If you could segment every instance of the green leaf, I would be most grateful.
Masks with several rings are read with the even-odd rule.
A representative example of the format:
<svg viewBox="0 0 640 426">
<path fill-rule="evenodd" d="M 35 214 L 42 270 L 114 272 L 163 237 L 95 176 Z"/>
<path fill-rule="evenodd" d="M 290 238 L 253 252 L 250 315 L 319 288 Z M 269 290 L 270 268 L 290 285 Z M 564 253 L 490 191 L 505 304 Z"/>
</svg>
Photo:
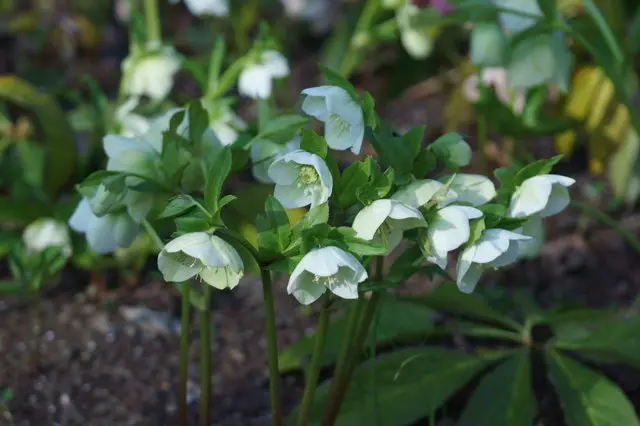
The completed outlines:
<svg viewBox="0 0 640 426">
<path fill-rule="evenodd" d="M 366 136 L 380 157 L 383 163 L 395 168 L 396 172 L 411 173 L 415 159 L 419 152 L 415 147 L 416 141 L 415 134 L 411 132 L 406 137 L 397 135 L 387 122 L 381 120 L 378 127 L 374 133 L 370 128 L 365 129 Z"/>
<path fill-rule="evenodd" d="M 586 320 L 582 323 L 582 327 L 575 327 L 571 329 L 564 327 L 564 334 L 557 336 L 556 347 L 573 350 L 596 357 L 609 360 L 630 363 L 636 366 L 640 366 L 640 317 L 636 316 L 629 318 L 620 317 L 616 318 L 607 318 L 608 311 L 604 311 L 605 318 L 598 316 L 598 311 L 593 311 L 593 321 Z"/>
<path fill-rule="evenodd" d="M 409 348 L 392 353 L 384 357 L 364 363 L 354 373 L 343 401 L 342 408 L 335 425 L 340 426 L 366 425 L 391 426 L 410 424 L 431 413 L 439 407 L 457 390 L 468 382 L 487 363 L 483 358 L 473 355 L 436 348 Z M 328 382 L 319 388 L 311 410 L 310 425 L 319 425 L 325 408 L 328 390 Z"/>
<path fill-rule="evenodd" d="M 169 218 L 182 215 L 191 209 L 196 205 L 196 201 L 190 195 L 186 194 L 180 194 L 175 197 L 171 199 L 165 208 L 158 217 L 158 219 Z"/>
<path fill-rule="evenodd" d="M 370 179 L 371 175 L 371 159 L 368 157 L 360 162 L 355 162 L 348 166 L 343 172 L 340 178 L 337 194 L 336 194 L 338 203 L 343 207 L 350 207 L 358 202 L 358 192 L 362 187 L 366 186 Z"/>
<path fill-rule="evenodd" d="M 498 224 L 505 216 L 507 211 L 506 207 L 500 204 L 486 204 L 477 208 L 482 211 L 484 215 L 484 219 L 486 227 L 490 229 L 492 228 L 496 228 Z"/>
<path fill-rule="evenodd" d="M 14 281 L 0 280 L 0 294 L 10 294 L 19 295 L 23 293 L 27 290 L 20 282 Z"/>
<path fill-rule="evenodd" d="M 526 89 L 540 85 L 551 80 L 554 74 L 556 63 L 549 35 L 537 35 L 539 36 L 528 37 L 521 40 L 511 47 L 511 56 L 507 68 L 507 77 L 510 87 L 518 89 Z"/>
<path fill-rule="evenodd" d="M 537 0 L 539 7 L 546 19 L 550 22 L 554 22 L 557 17 L 557 0 Z"/>
<path fill-rule="evenodd" d="M 375 100 L 369 92 L 365 92 L 361 98 L 361 105 L 363 110 L 363 114 L 365 125 L 375 130 L 377 127 L 379 119 L 376 113 L 375 108 Z"/>
<path fill-rule="evenodd" d="M 377 326 L 375 330 L 371 326 L 367 342 L 376 342 L 377 346 L 387 345 L 391 343 L 409 339 L 422 338 L 428 336 L 433 327 L 433 311 L 425 307 L 411 303 L 401 301 L 391 294 L 382 294 L 380 298 L 377 313 Z M 315 332 L 303 337 L 292 345 L 284 349 L 279 355 L 279 365 L 280 371 L 284 372 L 303 368 L 311 356 L 314 346 L 316 337 Z M 325 344 L 323 359 L 323 365 L 328 365 L 334 362 L 338 356 L 347 323 L 348 315 L 343 314 L 331 322 Z"/>
<path fill-rule="evenodd" d="M 206 178 L 204 206 L 212 215 L 219 211 L 219 200 L 221 195 L 224 182 L 228 176 L 231 169 L 232 159 L 231 152 L 228 147 L 223 147 L 216 155 Z"/>
<path fill-rule="evenodd" d="M 522 348 L 513 356 L 496 367 L 482 379 L 472 395 L 458 422 L 458 426 L 517 426 L 532 425 L 534 415 L 536 411 L 536 404 L 531 385 L 531 377 L 530 354 L 528 350 Z"/>
<path fill-rule="evenodd" d="M 270 194 L 265 203 L 265 214 L 257 217 L 256 225 L 258 232 L 258 242 L 260 249 L 270 257 L 277 256 L 283 253 L 290 243 L 292 231 L 287 213 L 283 206 Z"/>
<path fill-rule="evenodd" d="M 554 351 L 550 351 L 547 355 L 547 361 L 550 379 L 554 385 L 562 405 L 567 426 L 639 426 L 640 422 L 631 403 L 619 387 L 605 376 L 577 362 Z"/>
<path fill-rule="evenodd" d="M 412 173 L 419 179 L 424 177 L 431 172 L 436 169 L 437 161 L 435 155 L 427 149 L 422 149 L 416 157 L 414 161 Z"/>
<path fill-rule="evenodd" d="M 479 240 L 483 232 L 487 227 L 484 217 L 480 218 L 471 220 L 469 221 L 470 229 L 470 236 L 468 241 L 465 245 L 469 246 L 473 244 Z"/>
<path fill-rule="evenodd" d="M 468 316 L 501 324 L 511 329 L 518 331 L 521 329 L 521 325 L 505 315 L 492 308 L 485 299 L 475 294 L 466 294 L 459 291 L 455 285 L 449 284 L 442 284 L 426 296 L 412 297 L 405 300 L 424 304 L 437 311 L 454 313 Z"/>
<path fill-rule="evenodd" d="M 0 76 L 0 98 L 14 104 L 31 112 L 36 116 L 46 143 L 46 160 L 44 185 L 49 195 L 53 195 L 63 187 L 74 175 L 77 159 L 77 153 L 74 132 L 65 114 L 52 97 L 46 94 L 41 93 L 27 82 L 14 76 Z"/>
<path fill-rule="evenodd" d="M 286 139 L 292 139 L 290 138 L 309 122 L 310 118 L 295 114 L 286 114 L 274 117 L 273 117 L 265 124 L 264 129 L 260 132 L 259 137 L 261 139 L 267 139 L 281 133 L 291 136 Z"/>
<path fill-rule="evenodd" d="M 337 72 L 323 65 L 320 66 L 321 71 L 325 78 L 326 82 L 330 85 L 336 86 L 340 87 L 348 92 L 354 100 L 358 100 L 359 97 L 357 92 L 351 83 Z"/>
<path fill-rule="evenodd" d="M 414 244 L 407 248 L 391 263 L 387 278 L 390 281 L 398 283 L 408 279 L 420 270 L 424 268 L 425 264 L 425 258 L 419 246 Z"/>
<path fill-rule="evenodd" d="M 294 226 L 294 232 L 299 233 L 303 230 L 307 229 L 319 224 L 327 223 L 329 216 L 329 207 L 328 203 L 324 203 L 310 209 Z"/>
<path fill-rule="evenodd" d="M 188 103 L 188 127 L 189 139 L 192 146 L 199 146 L 203 135 L 209 124 L 209 114 L 204 108 L 200 100 L 196 99 Z"/>
<path fill-rule="evenodd" d="M 194 232 L 204 232 L 209 230 L 211 226 L 208 220 L 200 215 L 198 210 L 197 214 L 193 213 L 190 215 L 179 217 L 175 219 L 176 227 L 178 234 L 182 234 Z"/>
<path fill-rule="evenodd" d="M 324 159 L 327 155 L 328 151 L 328 146 L 324 137 L 320 136 L 314 132 L 306 129 L 301 129 L 301 143 L 300 148 L 308 152 L 315 154 Z"/>
<path fill-rule="evenodd" d="M 350 227 L 340 227 L 332 230 L 332 231 L 328 237 L 338 242 L 346 248 L 346 250 L 358 256 L 376 256 L 385 254 L 387 250 L 385 246 L 381 244 L 359 238 L 356 236 L 356 232 Z"/>
</svg>

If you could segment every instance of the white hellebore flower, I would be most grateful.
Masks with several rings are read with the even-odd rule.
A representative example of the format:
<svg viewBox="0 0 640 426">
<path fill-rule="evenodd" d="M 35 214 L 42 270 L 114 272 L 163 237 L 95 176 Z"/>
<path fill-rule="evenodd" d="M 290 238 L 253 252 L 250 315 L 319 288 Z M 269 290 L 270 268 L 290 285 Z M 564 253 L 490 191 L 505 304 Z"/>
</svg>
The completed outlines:
<svg viewBox="0 0 640 426">
<path fill-rule="evenodd" d="M 362 109 L 346 90 L 336 86 L 320 86 L 303 90 L 302 94 L 307 95 L 302 105 L 302 110 L 307 114 L 325 123 L 325 137 L 329 147 L 336 150 L 345 150 L 350 149 L 355 155 L 360 153 L 364 135 L 364 119 Z"/>
<path fill-rule="evenodd" d="M 313 31 L 318 32 L 323 32 L 329 29 L 334 16 L 332 4 L 334 0 L 281 0 L 287 15 L 292 18 L 307 21 L 311 26 Z"/>
<path fill-rule="evenodd" d="M 459 289 L 465 293 L 472 293 L 483 272 L 486 267 L 491 267 L 496 268 L 508 265 L 516 261 L 519 255 L 519 242 L 532 238 L 519 233 L 501 229 L 488 229 L 483 232 L 478 241 L 464 250 L 459 257 L 457 267 L 457 277 L 456 282 Z"/>
<path fill-rule="evenodd" d="M 222 146 L 227 146 L 232 144 L 237 140 L 239 133 L 247 128 L 247 124 L 228 107 L 223 107 L 218 114 L 212 114 L 209 110 L 211 122 L 211 129 Z"/>
<path fill-rule="evenodd" d="M 278 157 L 268 169 L 268 176 L 275 184 L 274 197 L 286 208 L 296 208 L 310 205 L 312 208 L 327 201 L 332 193 L 333 185 L 333 179 L 328 167 L 322 158 L 317 155 L 301 150 L 296 150 Z"/>
<path fill-rule="evenodd" d="M 107 214 L 100 217 L 96 216 L 91 209 L 90 202 L 86 199 L 82 199 L 75 211 L 69 220 L 69 226 L 75 231 L 86 234 L 87 241 L 91 249 L 95 252 L 101 254 L 107 254 L 112 252 L 119 248 L 128 248 L 138 235 L 139 225 L 125 212 Z"/>
<path fill-rule="evenodd" d="M 483 205 L 492 200 L 497 194 L 494 183 L 486 176 L 474 174 L 456 174 L 450 186 L 450 191 L 455 194 L 455 201 L 459 203 L 468 203 L 475 207 Z"/>
<path fill-rule="evenodd" d="M 290 277 L 287 288 L 288 294 L 292 294 L 301 304 L 308 305 L 312 303 L 322 296 L 328 288 L 336 296 L 346 299 L 358 299 L 358 284 L 367 279 L 367 272 L 357 259 L 351 254 L 339 248 L 332 246 L 311 250 L 299 262 L 294 269 Z"/>
<path fill-rule="evenodd" d="M 277 51 L 271 50 L 262 52 L 258 61 L 249 64 L 240 72 L 238 83 L 238 89 L 240 94 L 253 99 L 265 99 L 270 97 L 272 90 L 272 79 L 281 78 L 288 76 L 290 71 L 286 57 Z"/>
<path fill-rule="evenodd" d="M 443 207 L 456 199 L 456 194 L 452 191 L 446 189 L 444 184 L 438 181 L 429 179 L 415 181 L 398 190 L 391 198 L 416 208 L 422 207 L 431 202 L 437 203 L 439 206 Z"/>
<path fill-rule="evenodd" d="M 165 280 L 171 282 L 180 282 L 185 281 L 197 275 L 206 283 L 218 289 L 233 289 L 239 282 L 243 275 L 244 265 L 237 251 L 228 243 L 219 237 L 203 232 L 193 232 L 178 237 L 165 245 L 158 257 L 158 266 Z"/>
<path fill-rule="evenodd" d="M 384 244 L 390 253 L 400 242 L 404 231 L 419 227 L 426 227 L 427 224 L 421 212 L 414 207 L 393 199 L 379 199 L 359 211 L 355 218 L 352 226 L 359 238 L 366 240 L 375 240 Z"/>
<path fill-rule="evenodd" d="M 52 218 L 41 218 L 33 222 L 26 227 L 22 236 L 23 242 L 27 250 L 34 253 L 39 253 L 51 247 L 57 247 L 66 258 L 72 255 L 72 247 L 67 225 Z"/>
<path fill-rule="evenodd" d="M 501 67 L 489 67 L 481 69 L 480 74 L 473 74 L 466 79 L 463 83 L 463 94 L 469 101 L 475 103 L 480 99 L 480 93 L 479 88 L 480 82 L 494 91 L 497 98 L 505 105 L 512 109 L 515 114 L 521 114 L 524 109 L 526 99 L 524 90 L 510 90 L 506 69 Z"/>
<path fill-rule="evenodd" d="M 251 146 L 250 151 L 250 156 L 252 163 L 252 172 L 255 179 L 263 183 L 269 184 L 274 183 L 268 174 L 268 170 L 278 156 L 300 149 L 301 138 L 298 136 L 285 144 L 281 144 L 265 139 L 255 141 Z"/>
<path fill-rule="evenodd" d="M 535 176 L 525 180 L 515 192 L 512 197 L 509 208 L 508 217 L 520 218 L 538 214 L 542 217 L 546 217 L 557 214 L 567 207 L 570 201 L 569 193 L 567 188 L 574 184 L 575 180 L 571 178 L 559 175 L 548 174 Z"/>
<path fill-rule="evenodd" d="M 483 213 L 479 210 L 472 207 L 455 205 L 450 205 L 437 211 L 434 217 L 430 222 L 427 231 L 430 254 L 427 258 L 427 260 L 445 269 L 448 261 L 448 252 L 452 251 L 458 248 L 468 241 L 470 237 L 470 220 L 482 217 Z"/>
<path fill-rule="evenodd" d="M 211 15 L 221 17 L 226 17 L 229 13 L 229 0 L 184 0 L 186 6 L 190 12 L 194 15 L 198 16 L 207 15 Z"/>
<path fill-rule="evenodd" d="M 148 131 L 150 127 L 150 120 L 144 116 L 134 113 L 133 111 L 137 106 L 140 100 L 136 97 L 132 97 L 117 107 L 115 111 L 115 121 L 119 124 L 120 128 L 119 133 L 124 136 L 131 137 L 142 135 Z"/>
<path fill-rule="evenodd" d="M 180 68 L 180 61 L 174 49 L 170 46 L 162 46 L 157 42 L 153 42 L 148 45 L 146 51 L 135 53 L 124 60 L 122 64 L 123 78 L 123 91 L 125 95 L 138 97 L 146 95 L 154 101 L 159 101 L 167 97 L 173 85 L 175 75 Z"/>
<path fill-rule="evenodd" d="M 531 239 L 522 241 L 519 242 L 519 254 L 521 258 L 530 259 L 537 256 L 544 243 L 545 235 L 545 230 L 543 220 L 540 215 L 537 214 L 530 217 L 529 220 L 522 225 L 520 232 L 524 235 L 531 237 Z"/>
<path fill-rule="evenodd" d="M 420 12 L 420 8 L 408 1 L 405 5 L 397 9 L 396 14 L 402 44 L 408 53 L 413 57 L 417 59 L 423 59 L 429 56 L 433 49 L 435 39 L 439 31 L 438 25 L 434 25 L 430 27 L 420 28 L 416 28 L 411 22 L 413 17 Z"/>
</svg>

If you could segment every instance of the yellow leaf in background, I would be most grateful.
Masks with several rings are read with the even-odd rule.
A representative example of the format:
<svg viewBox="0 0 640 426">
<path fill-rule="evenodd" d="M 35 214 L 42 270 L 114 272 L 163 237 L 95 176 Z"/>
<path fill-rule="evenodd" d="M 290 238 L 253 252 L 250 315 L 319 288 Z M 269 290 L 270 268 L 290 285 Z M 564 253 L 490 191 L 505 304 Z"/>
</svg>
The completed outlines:
<svg viewBox="0 0 640 426">
<path fill-rule="evenodd" d="M 583 122 L 588 135 L 587 146 L 589 157 L 589 170 L 596 175 L 604 172 L 606 162 L 619 144 L 624 140 L 628 132 L 630 124 L 629 112 L 625 106 L 618 104 L 615 98 L 615 88 L 602 69 L 592 66 L 585 66 L 578 70 L 573 77 L 570 92 L 567 97 L 565 105 L 565 112 L 569 117 Z M 577 135 L 575 131 L 569 130 L 555 136 L 555 146 L 557 151 L 566 155 L 570 155 L 574 148 Z"/>
</svg>

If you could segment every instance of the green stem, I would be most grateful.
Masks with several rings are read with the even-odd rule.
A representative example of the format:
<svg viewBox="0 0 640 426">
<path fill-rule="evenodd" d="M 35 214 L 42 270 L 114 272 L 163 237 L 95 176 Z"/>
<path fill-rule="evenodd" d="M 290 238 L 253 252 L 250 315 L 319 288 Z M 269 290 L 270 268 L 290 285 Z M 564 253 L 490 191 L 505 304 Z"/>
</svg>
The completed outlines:
<svg viewBox="0 0 640 426">
<path fill-rule="evenodd" d="M 187 426 L 188 422 L 187 401 L 188 367 L 189 345 L 190 306 L 190 296 L 191 282 L 183 282 L 181 294 L 181 322 L 180 337 L 179 360 L 179 422 L 180 426 Z"/>
<path fill-rule="evenodd" d="M 591 216 L 596 220 L 612 228 L 616 232 L 626 241 L 633 250 L 640 254 L 640 240 L 632 233 L 619 224 L 618 221 L 605 213 L 585 203 L 575 201 L 571 201 L 570 206 L 583 212 Z"/>
<path fill-rule="evenodd" d="M 212 287 L 207 284 L 203 284 L 203 290 L 204 308 L 200 313 L 200 359 L 201 369 L 200 373 L 201 377 L 201 399 L 200 426 L 210 426 L 210 420 L 211 384 L 211 310 L 210 306 L 211 300 Z"/>
<path fill-rule="evenodd" d="M 349 354 L 346 358 L 345 365 L 340 377 L 335 377 L 336 384 L 332 394 L 330 394 L 322 420 L 322 426 L 333 426 L 339 413 L 343 398 L 348 386 L 348 384 L 354 369 L 357 364 L 357 360 L 361 353 L 368 334 L 370 325 L 374 317 L 375 312 L 380 296 L 381 292 L 373 292 L 364 309 L 361 320 L 356 332 L 350 349 Z M 376 266 L 374 278 L 374 282 L 381 282 L 383 277 L 384 257 L 376 257 Z"/>
<path fill-rule="evenodd" d="M 619 66 L 625 62 L 625 55 L 611 27 L 608 23 L 600 10 L 592 0 L 582 0 L 582 4 L 587 12 L 591 17 L 598 28 L 606 43 L 615 59 L 617 65 Z"/>
<path fill-rule="evenodd" d="M 326 293 L 323 297 L 323 303 L 315 335 L 315 341 L 312 356 L 307 372 L 305 382 L 305 387 L 298 418 L 297 426 L 306 426 L 308 422 L 309 414 L 312 405 L 323 360 L 325 343 L 328 329 L 329 315 L 330 293 Z"/>
<path fill-rule="evenodd" d="M 378 12 L 380 5 L 378 0 L 367 0 L 363 8 L 351 38 L 348 50 L 342 60 L 339 70 L 342 75 L 347 78 L 351 75 L 360 57 L 361 44 L 356 42 L 358 37 L 367 34 Z"/>
<path fill-rule="evenodd" d="M 146 28 L 147 42 L 157 42 L 161 41 L 161 37 L 160 20 L 157 0 L 144 0 L 144 12 Z"/>
<path fill-rule="evenodd" d="M 283 420 L 281 403 L 280 380 L 280 374 L 278 362 L 278 358 L 277 337 L 275 321 L 275 309 L 272 288 L 271 272 L 264 266 L 261 270 L 261 274 L 263 286 L 263 291 L 266 327 L 267 349 L 270 389 L 270 398 L 273 426 L 283 426 Z"/>
<path fill-rule="evenodd" d="M 149 222 L 145 219 L 142 222 L 142 224 L 145 229 L 152 239 L 159 250 L 161 250 L 164 248 L 164 244 L 162 240 L 158 234 Z"/>
</svg>

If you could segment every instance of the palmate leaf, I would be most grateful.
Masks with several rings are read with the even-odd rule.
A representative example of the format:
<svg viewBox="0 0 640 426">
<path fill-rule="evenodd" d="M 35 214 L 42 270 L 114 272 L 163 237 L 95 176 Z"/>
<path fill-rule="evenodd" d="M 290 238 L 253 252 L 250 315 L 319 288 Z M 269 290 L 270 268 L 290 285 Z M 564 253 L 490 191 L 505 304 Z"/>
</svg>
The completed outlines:
<svg viewBox="0 0 640 426">
<path fill-rule="evenodd" d="M 483 378 L 471 397 L 458 423 L 459 426 L 531 426 L 536 410 L 536 404 L 531 385 L 531 377 L 530 354 L 528 350 L 522 348 L 512 357 L 500 364 Z"/>
<path fill-rule="evenodd" d="M 554 385 L 563 408 L 566 424 L 570 426 L 639 426 L 640 422 L 631 403 L 619 387 L 603 375 L 573 360 L 554 351 L 550 351 L 547 355 L 550 379 Z"/>
<path fill-rule="evenodd" d="M 438 348 L 408 348 L 365 363 L 355 371 L 344 399 L 341 410 L 335 425 L 340 426 L 370 425 L 383 426 L 398 426 L 407 425 L 420 419 L 438 408 L 457 390 L 468 382 L 489 361 L 479 356 Z M 314 426 L 320 424 L 326 401 L 329 383 L 325 383 L 317 389 L 316 398 L 312 407 L 309 424 Z"/>
</svg>

